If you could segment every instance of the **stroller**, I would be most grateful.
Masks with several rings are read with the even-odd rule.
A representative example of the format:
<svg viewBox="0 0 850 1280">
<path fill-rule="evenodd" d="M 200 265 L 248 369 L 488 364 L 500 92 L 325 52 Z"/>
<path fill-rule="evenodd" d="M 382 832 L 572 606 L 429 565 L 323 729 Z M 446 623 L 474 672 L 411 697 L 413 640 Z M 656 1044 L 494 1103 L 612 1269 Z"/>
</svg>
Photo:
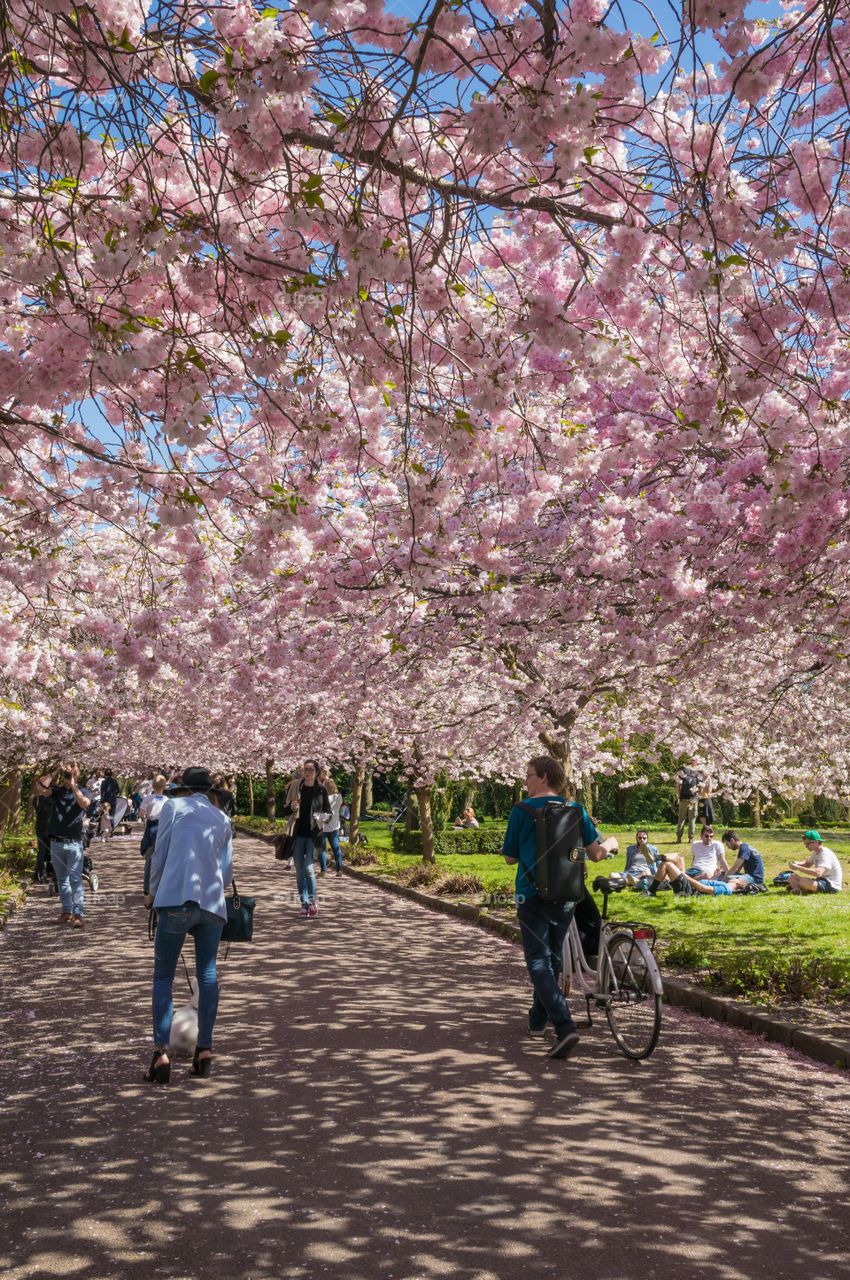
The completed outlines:
<svg viewBox="0 0 850 1280">
<path fill-rule="evenodd" d="M 83 841 L 84 851 L 88 850 L 97 831 L 98 825 L 103 811 L 103 807 L 101 801 L 94 798 L 85 814 L 83 830 Z"/>
</svg>

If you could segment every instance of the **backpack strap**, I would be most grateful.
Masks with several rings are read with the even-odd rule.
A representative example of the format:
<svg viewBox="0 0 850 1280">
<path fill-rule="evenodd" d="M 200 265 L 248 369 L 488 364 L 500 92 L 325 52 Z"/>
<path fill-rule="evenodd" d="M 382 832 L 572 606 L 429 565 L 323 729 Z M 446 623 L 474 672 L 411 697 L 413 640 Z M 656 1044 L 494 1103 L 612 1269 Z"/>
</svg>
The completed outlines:
<svg viewBox="0 0 850 1280">
<path fill-rule="evenodd" d="M 518 802 L 518 807 L 521 809 L 534 819 L 537 814 L 543 813 L 543 807 L 531 807 L 529 802 Z M 572 803 L 565 800 L 561 797 L 555 796 L 553 797 L 546 797 L 547 802 L 551 800 L 558 801 L 565 807 Z"/>
</svg>

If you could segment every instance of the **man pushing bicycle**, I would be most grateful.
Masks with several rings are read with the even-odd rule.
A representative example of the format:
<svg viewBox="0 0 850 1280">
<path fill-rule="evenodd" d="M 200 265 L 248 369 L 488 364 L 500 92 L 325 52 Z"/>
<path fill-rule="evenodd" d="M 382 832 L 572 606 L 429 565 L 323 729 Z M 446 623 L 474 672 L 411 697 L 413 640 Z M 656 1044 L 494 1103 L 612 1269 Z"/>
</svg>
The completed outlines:
<svg viewBox="0 0 850 1280">
<path fill-rule="evenodd" d="M 502 852 L 508 865 L 517 865 L 515 895 L 525 957 L 535 997 L 528 1015 L 528 1032 L 533 1037 L 543 1037 L 548 1022 L 554 1027 L 556 1040 L 547 1057 L 568 1058 L 575 1050 L 581 1040 L 559 983 L 563 944 L 578 901 L 584 891 L 582 846 L 587 857 L 597 862 L 606 858 L 607 851 L 590 816 L 581 804 L 564 801 L 562 794 L 566 778 L 563 767 L 551 756 L 537 756 L 529 762 L 526 777 L 527 800 L 512 807 Z"/>
</svg>

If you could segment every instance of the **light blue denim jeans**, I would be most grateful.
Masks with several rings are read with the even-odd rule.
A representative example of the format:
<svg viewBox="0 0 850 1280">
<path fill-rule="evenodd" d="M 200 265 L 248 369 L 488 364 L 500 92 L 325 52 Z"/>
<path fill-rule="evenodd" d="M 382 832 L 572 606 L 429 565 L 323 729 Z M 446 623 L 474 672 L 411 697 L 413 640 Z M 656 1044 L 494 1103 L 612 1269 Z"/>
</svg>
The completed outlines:
<svg viewBox="0 0 850 1280">
<path fill-rule="evenodd" d="M 337 870 L 341 870 L 342 866 L 342 853 L 339 836 L 339 830 L 336 830 L 322 834 L 320 853 L 320 864 L 323 871 L 327 871 L 328 861 L 326 851 L 326 841 L 330 846 L 334 856 L 335 865 Z"/>
<path fill-rule="evenodd" d="M 314 853 L 314 844 L 313 837 L 296 836 L 293 841 L 293 858 L 296 871 L 297 887 L 302 906 L 306 906 L 316 898 L 316 881 L 313 863 Z"/>
<path fill-rule="evenodd" d="M 83 864 L 83 841 L 53 838 L 50 843 L 51 860 L 55 875 L 62 909 L 63 912 L 83 917 L 84 913 Z"/>
<path fill-rule="evenodd" d="M 211 1048 L 219 997 L 216 963 L 217 953 L 224 924 L 223 918 L 200 908 L 196 903 L 188 902 L 179 907 L 165 907 L 157 909 L 152 997 L 154 1045 L 162 1048 L 169 1043 L 173 1013 L 172 987 L 178 961 L 187 933 L 194 937 L 196 977 L 199 987 L 198 1016 L 198 1047 Z"/>
</svg>

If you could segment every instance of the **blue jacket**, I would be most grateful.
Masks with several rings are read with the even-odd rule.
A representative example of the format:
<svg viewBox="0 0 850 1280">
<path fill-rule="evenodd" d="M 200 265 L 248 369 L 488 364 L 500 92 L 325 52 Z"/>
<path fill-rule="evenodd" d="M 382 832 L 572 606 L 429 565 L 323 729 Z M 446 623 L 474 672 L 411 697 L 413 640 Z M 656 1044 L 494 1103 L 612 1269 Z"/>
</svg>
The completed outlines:
<svg viewBox="0 0 850 1280">
<path fill-rule="evenodd" d="M 180 906 L 190 901 L 225 920 L 227 916 L 224 891 L 232 880 L 232 830 L 230 821 L 202 792 L 168 799 L 161 810 L 150 870 L 150 891 L 154 896 L 154 909 Z"/>
</svg>

